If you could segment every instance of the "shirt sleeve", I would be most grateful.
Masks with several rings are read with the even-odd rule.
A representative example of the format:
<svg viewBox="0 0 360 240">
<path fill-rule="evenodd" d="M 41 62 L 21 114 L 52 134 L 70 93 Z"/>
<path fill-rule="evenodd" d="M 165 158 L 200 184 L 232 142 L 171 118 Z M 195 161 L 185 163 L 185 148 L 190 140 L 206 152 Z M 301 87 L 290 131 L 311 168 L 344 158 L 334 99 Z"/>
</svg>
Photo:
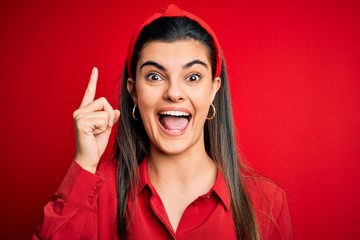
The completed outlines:
<svg viewBox="0 0 360 240">
<path fill-rule="evenodd" d="M 278 213 L 277 218 L 274 224 L 273 230 L 269 239 L 293 240 L 294 238 L 293 230 L 289 210 L 287 198 L 285 192 L 281 191 L 277 201 L 279 201 L 274 203 L 274 209 L 278 209 Z"/>
<path fill-rule="evenodd" d="M 58 190 L 53 197 L 44 208 L 44 213 L 43 222 L 36 228 L 31 239 L 97 239 L 98 217 L 98 207 L 97 203 L 99 192 L 104 183 L 104 177 L 100 172 L 92 173 L 85 170 L 74 161 L 73 161 L 63 181 Z"/>
<path fill-rule="evenodd" d="M 254 212 L 256 216 L 259 232 L 262 240 L 293 240 L 294 238 L 292 226 L 286 193 L 278 184 L 268 179 L 260 177 L 247 177 L 245 179 L 245 183 L 250 198 L 253 205 Z"/>
</svg>

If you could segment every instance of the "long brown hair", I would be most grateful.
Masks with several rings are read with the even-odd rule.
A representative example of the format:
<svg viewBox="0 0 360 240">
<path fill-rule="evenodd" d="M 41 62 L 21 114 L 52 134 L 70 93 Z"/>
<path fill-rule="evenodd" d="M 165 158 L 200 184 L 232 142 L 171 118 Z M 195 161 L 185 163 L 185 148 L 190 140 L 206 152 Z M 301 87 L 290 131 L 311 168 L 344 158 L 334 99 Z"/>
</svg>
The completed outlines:
<svg viewBox="0 0 360 240">
<path fill-rule="evenodd" d="M 234 127 L 226 66 L 223 60 L 220 77 L 222 78 L 221 87 L 216 96 L 213 103 L 217 112 L 214 119 L 206 122 L 204 128 L 204 140 L 207 153 L 216 163 L 225 178 L 231 197 L 231 209 L 238 239 L 243 239 L 256 240 L 259 238 L 256 222 L 251 203 L 248 197 L 243 184 L 241 175 L 242 167 L 234 134 Z M 122 115 L 117 132 L 115 146 L 115 156 L 117 160 L 118 170 L 117 174 L 118 206 L 117 221 L 119 238 L 126 239 L 128 235 L 128 223 L 129 219 L 127 206 L 127 202 L 131 188 L 136 190 L 138 177 L 138 165 L 146 156 L 149 152 L 150 143 L 141 120 L 135 121 L 132 116 L 133 101 L 126 87 L 126 83 L 129 76 L 128 70 L 124 66 L 122 80 L 120 106 L 122 111 Z M 131 61 L 131 74 L 136 80 L 136 65 L 144 45 L 149 42 L 154 41 L 173 42 L 185 39 L 193 39 L 200 42 L 206 46 L 211 63 L 214 77 L 216 62 L 213 37 L 198 23 L 186 17 L 161 17 L 143 28 L 135 45 Z"/>
</svg>

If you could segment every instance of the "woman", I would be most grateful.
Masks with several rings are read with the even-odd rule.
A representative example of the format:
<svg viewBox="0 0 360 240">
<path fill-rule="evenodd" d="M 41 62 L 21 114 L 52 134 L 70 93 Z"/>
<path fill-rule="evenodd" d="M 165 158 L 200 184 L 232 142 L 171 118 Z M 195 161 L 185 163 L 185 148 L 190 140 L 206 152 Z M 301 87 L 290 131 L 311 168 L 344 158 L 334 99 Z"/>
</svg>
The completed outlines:
<svg viewBox="0 0 360 240">
<path fill-rule="evenodd" d="M 240 162 L 235 141 L 226 70 L 219 43 L 214 33 L 206 23 L 196 16 L 181 10 L 176 5 L 169 5 L 148 19 L 135 33 L 130 43 L 123 75 L 120 104 L 122 113 L 112 108 L 105 98 L 94 100 L 98 71 L 94 68 L 80 108 L 74 112 L 77 143 L 77 151 L 74 161 L 58 191 L 45 208 L 44 222 L 39 226 L 32 239 L 226 239 L 292 239 L 292 230 L 285 195 L 281 189 L 270 182 L 250 174 Z M 112 127 L 119 120 L 115 145 L 115 159 L 98 163 L 106 147 Z"/>
</svg>

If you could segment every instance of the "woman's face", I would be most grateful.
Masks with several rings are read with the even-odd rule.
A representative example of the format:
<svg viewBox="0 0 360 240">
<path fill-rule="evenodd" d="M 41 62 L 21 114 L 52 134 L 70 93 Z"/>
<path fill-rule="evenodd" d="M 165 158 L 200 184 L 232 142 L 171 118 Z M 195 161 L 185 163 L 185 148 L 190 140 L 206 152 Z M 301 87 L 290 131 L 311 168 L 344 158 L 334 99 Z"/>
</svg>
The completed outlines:
<svg viewBox="0 0 360 240">
<path fill-rule="evenodd" d="M 210 106 L 221 84 L 220 78 L 212 79 L 212 73 L 210 61 L 205 46 L 197 41 L 193 40 L 183 40 L 170 43 L 155 41 L 149 43 L 144 46 L 140 55 L 136 70 L 136 81 L 128 79 L 127 85 L 128 89 L 132 96 L 134 101 L 138 106 L 145 129 L 151 142 L 151 148 L 167 154 L 179 154 L 192 149 L 196 151 L 200 148 L 204 148 L 203 129 Z"/>
</svg>

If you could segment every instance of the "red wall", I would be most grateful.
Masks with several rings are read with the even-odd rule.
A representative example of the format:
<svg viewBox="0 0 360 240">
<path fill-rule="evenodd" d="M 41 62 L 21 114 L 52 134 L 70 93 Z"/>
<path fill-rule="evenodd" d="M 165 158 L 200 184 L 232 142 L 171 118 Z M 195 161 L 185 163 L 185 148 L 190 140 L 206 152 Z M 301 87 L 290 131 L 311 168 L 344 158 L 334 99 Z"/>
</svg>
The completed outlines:
<svg viewBox="0 0 360 240">
<path fill-rule="evenodd" d="M 360 4 L 356 1 L 293 1 L 270 1 L 227 1 L 211 4 L 206 1 L 177 1 L 179 6 L 199 15 L 211 25 L 217 33 L 226 56 L 231 82 L 232 94 L 240 144 L 249 162 L 260 171 L 280 183 L 288 193 L 291 214 L 297 239 L 359 239 L 360 191 L 358 178 L 360 174 L 360 115 L 359 111 L 360 95 Z M 83 1 L 87 4 L 44 1 L 0 1 L 0 59 L 1 145 L 1 239 L 26 239 L 40 218 L 42 207 L 57 189 L 74 155 L 74 143 L 72 113 L 79 105 L 92 67 L 98 66 L 100 74 L 98 95 L 107 97 L 111 103 L 116 104 L 119 83 L 117 79 L 122 69 L 128 40 L 138 22 L 169 2 L 159 0 L 154 3 L 131 1 L 108 2 L 102 1 Z"/>
</svg>

